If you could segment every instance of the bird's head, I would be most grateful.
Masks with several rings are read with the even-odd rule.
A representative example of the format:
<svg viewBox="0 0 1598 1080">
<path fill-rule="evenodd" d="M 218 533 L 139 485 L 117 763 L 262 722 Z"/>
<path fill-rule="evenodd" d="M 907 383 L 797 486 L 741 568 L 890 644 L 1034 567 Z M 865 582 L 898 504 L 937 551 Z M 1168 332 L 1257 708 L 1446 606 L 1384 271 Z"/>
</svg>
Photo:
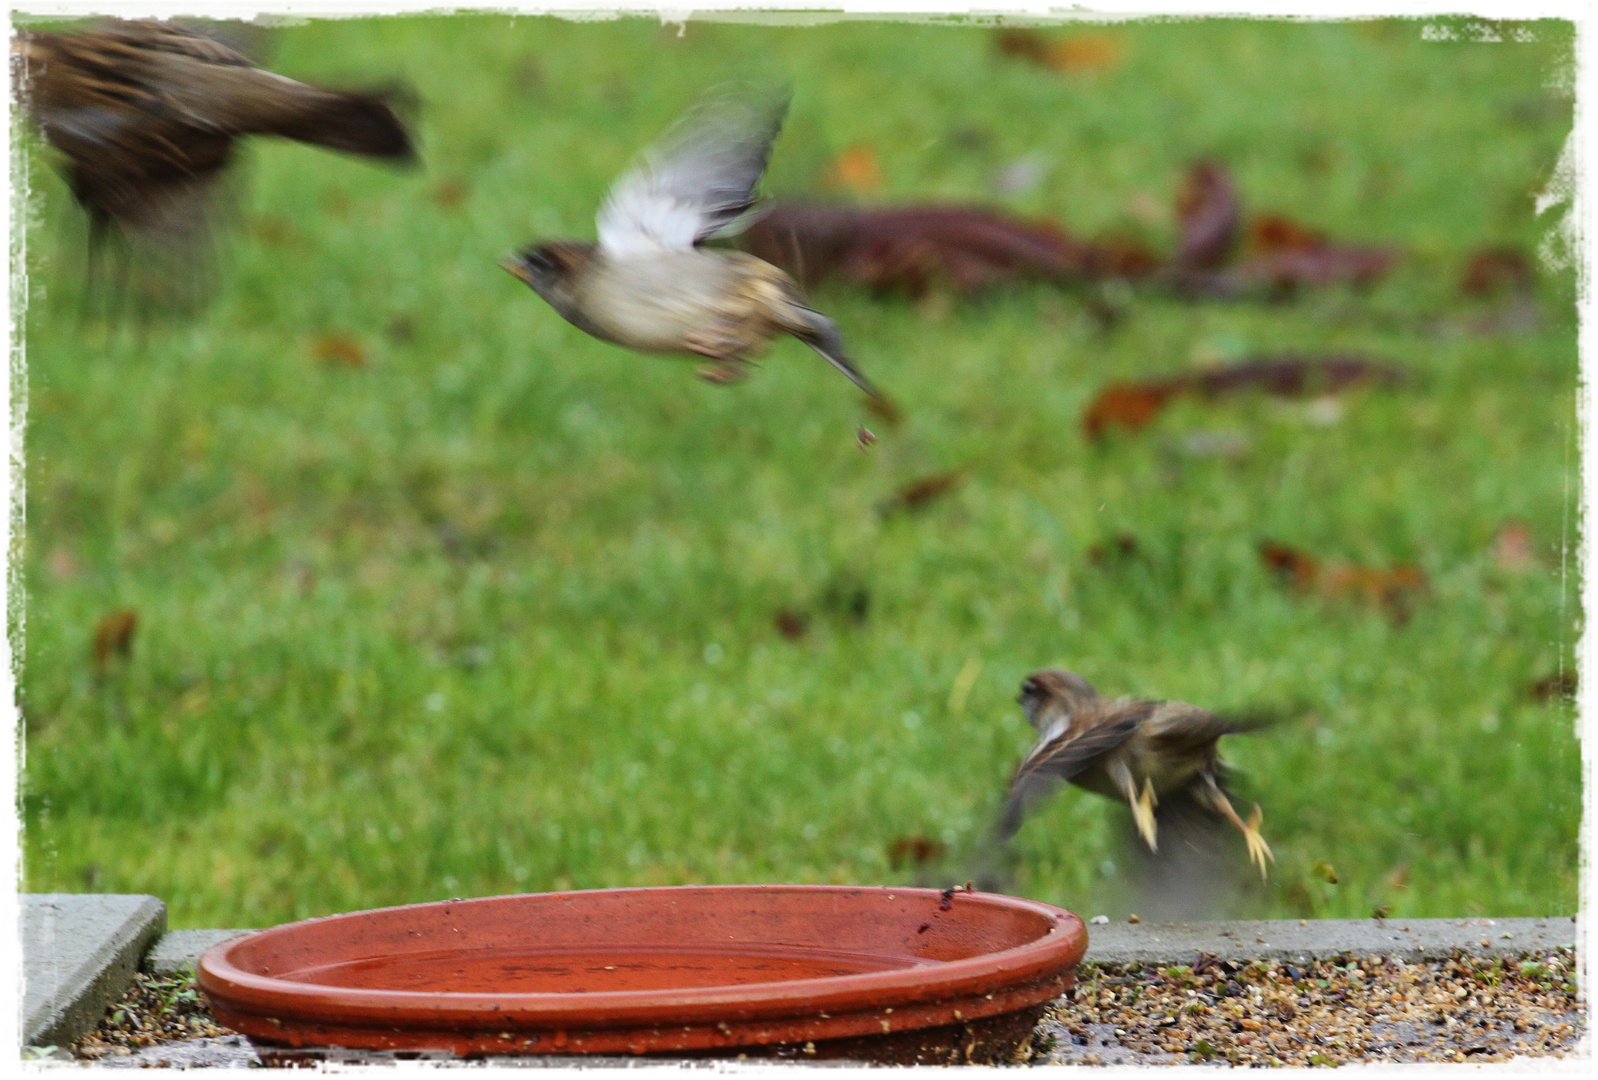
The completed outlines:
<svg viewBox="0 0 1598 1080">
<path fill-rule="evenodd" d="M 1071 672 L 1060 669 L 1046 669 L 1029 675 L 1023 682 L 1017 700 L 1033 727 L 1042 733 L 1048 723 L 1062 713 L 1067 717 L 1087 702 L 1097 697 L 1097 692 L 1086 680 Z"/>
<path fill-rule="evenodd" d="M 518 252 L 501 259 L 500 265 L 551 303 L 563 297 L 572 277 L 586 265 L 593 253 L 593 245 L 565 242 L 550 242 L 530 245 Z"/>
</svg>

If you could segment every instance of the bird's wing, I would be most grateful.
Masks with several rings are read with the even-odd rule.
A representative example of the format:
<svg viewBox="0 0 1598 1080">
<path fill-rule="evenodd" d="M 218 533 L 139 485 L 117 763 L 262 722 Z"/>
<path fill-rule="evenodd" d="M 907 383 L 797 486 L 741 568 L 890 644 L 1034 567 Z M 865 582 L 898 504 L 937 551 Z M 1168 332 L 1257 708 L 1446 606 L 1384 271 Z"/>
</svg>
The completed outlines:
<svg viewBox="0 0 1598 1080">
<path fill-rule="evenodd" d="M 686 250 L 714 236 L 736 231 L 740 218 L 755 204 L 755 190 L 787 111 L 788 93 L 743 91 L 742 95 L 722 94 L 707 99 L 679 122 L 666 137 L 615 183 L 597 217 L 600 248 L 615 256 L 666 250 Z"/>
<path fill-rule="evenodd" d="M 1012 781 L 1000 828 L 1001 838 L 1006 839 L 1019 829 L 1028 805 L 1058 782 L 1070 780 L 1090 767 L 1096 759 L 1124 743 L 1159 706 L 1153 702 L 1116 703 L 1112 710 L 1093 716 L 1077 716 L 1066 732 L 1036 748 L 1022 763 Z"/>
<path fill-rule="evenodd" d="M 1249 716 L 1237 715 L 1220 716 L 1192 705 L 1179 702 L 1161 702 L 1150 717 L 1144 733 L 1155 750 L 1171 752 L 1191 752 L 1212 745 L 1224 736 L 1256 730 L 1275 721 L 1276 717 L 1268 715 Z"/>
</svg>

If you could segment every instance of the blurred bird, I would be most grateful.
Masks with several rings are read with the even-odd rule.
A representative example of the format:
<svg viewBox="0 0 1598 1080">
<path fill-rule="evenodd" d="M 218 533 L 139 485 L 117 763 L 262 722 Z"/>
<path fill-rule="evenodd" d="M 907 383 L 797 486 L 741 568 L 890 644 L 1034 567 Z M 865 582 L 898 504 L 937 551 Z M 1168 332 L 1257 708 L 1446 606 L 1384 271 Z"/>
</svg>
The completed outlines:
<svg viewBox="0 0 1598 1080">
<path fill-rule="evenodd" d="M 1250 859 L 1265 877 L 1272 852 L 1258 831 L 1262 815 L 1257 803 L 1246 823 L 1234 812 L 1223 783 L 1227 769 L 1216 753 L 1220 737 L 1257 728 L 1263 721 L 1224 719 L 1189 704 L 1127 699 L 1106 700 L 1078 674 L 1053 668 L 1035 673 L 1023 682 L 1018 701 L 1040 738 L 1015 773 L 999 831 L 1005 841 L 1019 829 L 1028 806 L 1060 780 L 1129 805 L 1139 834 L 1151 850 L 1158 850 L 1154 809 L 1162 798 L 1179 796 L 1183 802 L 1223 816 L 1243 833 Z"/>
<path fill-rule="evenodd" d="M 592 336 L 641 352 L 693 354 L 713 361 L 699 371 L 709 382 L 730 383 L 746 375 L 750 356 L 759 354 L 777 334 L 789 334 L 803 341 L 874 399 L 882 397 L 847 358 L 839 330 L 829 318 L 811 308 L 789 275 L 749 253 L 701 247 L 706 240 L 739 232 L 748 224 L 758 197 L 754 193 L 787 110 L 787 96 L 767 93 L 712 97 L 687 115 L 644 159 L 616 182 L 597 216 L 598 243 L 570 240 L 534 243 L 500 264 L 545 299 L 565 320 Z"/>
<path fill-rule="evenodd" d="M 155 21 L 110 21 L 97 30 L 80 33 L 23 32 L 12 42 L 13 59 L 21 62 L 26 105 L 46 140 L 66 157 L 66 182 L 90 218 L 91 239 L 97 246 L 112 229 L 175 247 L 204 235 L 213 188 L 232 159 L 236 139 L 248 135 L 273 135 L 368 157 L 404 161 L 415 157 L 411 137 L 384 93 L 347 93 L 312 87 L 262 69 L 228 45 L 178 25 Z"/>
</svg>

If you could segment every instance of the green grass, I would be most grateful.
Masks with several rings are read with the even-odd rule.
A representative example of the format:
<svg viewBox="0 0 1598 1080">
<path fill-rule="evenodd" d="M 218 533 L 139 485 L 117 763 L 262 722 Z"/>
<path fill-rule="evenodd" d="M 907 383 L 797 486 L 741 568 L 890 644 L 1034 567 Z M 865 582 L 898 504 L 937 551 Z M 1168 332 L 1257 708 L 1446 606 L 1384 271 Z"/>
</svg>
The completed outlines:
<svg viewBox="0 0 1598 1080">
<path fill-rule="evenodd" d="M 978 846 L 1028 730 L 1012 698 L 1028 670 L 1065 663 L 1109 692 L 1169 696 L 1216 708 L 1297 702 L 1304 718 L 1229 746 L 1279 859 L 1250 910 L 1271 915 L 1538 915 L 1575 910 L 1580 752 L 1569 706 L 1532 701 L 1526 684 L 1570 664 L 1576 631 L 1576 347 L 1573 273 L 1540 281 L 1540 329 L 1473 336 L 1434 331 L 1482 312 L 1454 292 L 1463 260 L 1483 244 L 1539 245 L 1552 221 L 1532 213 L 1572 119 L 1556 85 L 1569 31 L 1539 23 L 1531 43 L 1424 42 L 1419 24 L 1157 23 L 1126 26 L 1122 65 L 1095 77 L 1064 77 L 996 56 L 982 27 L 851 23 L 816 28 L 747 26 L 463 17 L 319 22 L 282 32 L 276 70 L 348 84 L 402 73 L 421 89 L 425 170 L 395 173 L 299 146 L 256 145 L 220 293 L 199 319 L 116 333 L 78 318 L 82 222 L 36 146 L 28 256 L 26 455 L 24 656 L 26 888 L 157 893 L 177 926 L 252 925 L 367 906 L 507 891 L 654 883 L 770 881 L 907 882 L 886 851 L 901 836 Z M 1100 332 L 1079 297 L 1033 286 L 950 307 L 821 290 L 863 368 L 907 406 L 909 422 L 860 454 L 858 394 L 795 341 L 779 344 L 756 379 L 728 389 L 582 336 L 494 264 L 536 234 L 591 235 L 593 211 L 615 173 L 709 83 L 750 74 L 792 78 L 795 109 L 771 170 L 774 191 L 808 190 L 844 146 L 875 148 L 889 198 L 991 199 L 991 172 L 1028 152 L 1053 162 L 1045 183 L 1009 206 L 1169 246 L 1174 226 L 1155 217 L 1195 155 L 1227 160 L 1251 209 L 1286 212 L 1340 237 L 1401 245 L 1408 260 L 1371 294 L 1321 293 L 1291 304 L 1195 304 L 1137 294 L 1121 327 Z M 1245 399 L 1175 408 L 1144 433 L 1087 444 L 1080 410 L 1103 381 L 1180 370 L 1196 360 L 1283 349 L 1369 351 L 1415 372 L 1409 388 L 1349 395 L 1340 422 L 1312 425 L 1302 404 Z M 1070 790 L 1018 838 L 1019 891 L 1093 913 L 1120 904 L 1117 819 L 1106 801 Z M 1254 555 L 1266 536 L 1339 560 L 1423 567 L 1431 588 L 1409 621 L 1285 594 Z M 905 481 L 963 464 L 969 482 L 920 514 L 883 518 L 876 506 Z M 88 659 L 96 620 L 119 607 L 139 613 L 132 658 L 100 677 Z M 1494 565 L 1492 537 L 1509 520 L 1528 525 L 1543 563 L 1517 575 Z M 1212 430 L 1247 436 L 1242 460 L 1184 455 L 1184 437 Z M 317 363 L 314 338 L 353 336 L 371 358 L 360 370 Z M 1139 558 L 1096 566 L 1088 550 L 1122 532 L 1137 537 Z M 772 626 L 779 608 L 807 611 L 810 633 L 792 643 Z M 951 709 L 950 687 L 968 661 L 982 665 L 964 709 Z M 453 208 L 431 196 L 447 180 L 466 191 Z"/>
</svg>

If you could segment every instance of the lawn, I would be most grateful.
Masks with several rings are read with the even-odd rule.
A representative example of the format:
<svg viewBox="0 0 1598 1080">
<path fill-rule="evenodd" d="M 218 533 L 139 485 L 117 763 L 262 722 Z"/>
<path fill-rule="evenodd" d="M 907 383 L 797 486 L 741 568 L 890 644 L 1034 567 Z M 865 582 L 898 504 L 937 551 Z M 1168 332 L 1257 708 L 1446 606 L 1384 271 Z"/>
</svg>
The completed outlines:
<svg viewBox="0 0 1598 1080">
<path fill-rule="evenodd" d="M 998 54 L 988 27 L 854 22 L 807 27 L 490 17 L 322 21 L 282 30 L 271 66 L 287 75 L 349 85 L 403 76 L 419 90 L 423 168 L 398 172 L 292 144 L 255 145 L 215 297 L 198 318 L 116 328 L 81 317 L 83 222 L 33 138 L 27 236 L 25 541 L 18 549 L 26 889 L 149 892 L 166 899 L 174 926 L 255 926 L 354 908 L 512 891 L 696 882 L 962 881 L 1030 732 L 1013 700 L 1026 672 L 1065 664 L 1110 693 L 1172 697 L 1220 710 L 1289 706 L 1286 724 L 1225 745 L 1278 857 L 1270 880 L 1238 910 L 1274 917 L 1566 913 L 1576 908 L 1581 755 L 1569 699 L 1527 688 L 1571 666 L 1578 628 L 1575 272 L 1551 266 L 1536 281 L 1537 320 L 1480 325 L 1494 302 L 1462 299 L 1455 284 L 1472 251 L 1507 244 L 1535 253 L 1560 215 L 1533 211 L 1571 125 L 1567 27 L 1525 24 L 1499 42 L 1441 39 L 1418 23 L 1149 22 L 1118 27 L 1107 66 L 1062 74 Z M 817 291 L 863 368 L 906 408 L 895 431 L 871 421 L 852 387 L 795 341 L 780 343 L 750 382 L 711 387 L 678 362 L 636 356 L 581 335 L 495 264 L 535 235 L 592 235 L 592 214 L 613 176 L 708 84 L 748 76 L 791 79 L 795 102 L 769 177 L 776 194 L 816 190 L 842 151 L 867 147 L 881 164 L 875 199 L 973 199 L 1171 248 L 1175 186 L 1195 157 L 1226 161 L 1251 212 L 1283 212 L 1339 238 L 1397 245 L 1406 258 L 1372 291 L 1314 290 L 1289 303 L 1189 302 L 1148 290 L 1115 293 L 1124 317 L 1107 330 L 1080 293 L 1025 284 L 972 300 L 875 298 L 836 284 Z M 1085 440 L 1080 414 L 1102 384 L 1277 351 L 1377 355 L 1412 373 L 1405 386 L 1347 393 L 1337 407 L 1253 396 L 1179 403 L 1145 430 Z M 1071 789 L 1031 820 L 1015 842 L 1016 891 L 1092 914 L 1127 909 L 1121 824 L 1107 801 Z M 1255 551 L 1265 538 L 1361 566 L 1417 565 L 1429 583 L 1408 617 L 1284 590 Z M 879 509 L 903 484 L 963 466 L 964 484 L 912 514 Z M 117 610 L 137 613 L 129 656 L 92 659 L 95 626 Z M 997 195 L 993 173 L 1031 154 L 1046 168 L 1034 190 Z M 1529 567 L 1495 554 L 1495 537 L 1517 522 L 1532 539 Z M 923 868 L 889 856 L 917 837 L 948 848 Z M 854 440 L 863 421 L 882 437 L 868 454 Z"/>
</svg>

